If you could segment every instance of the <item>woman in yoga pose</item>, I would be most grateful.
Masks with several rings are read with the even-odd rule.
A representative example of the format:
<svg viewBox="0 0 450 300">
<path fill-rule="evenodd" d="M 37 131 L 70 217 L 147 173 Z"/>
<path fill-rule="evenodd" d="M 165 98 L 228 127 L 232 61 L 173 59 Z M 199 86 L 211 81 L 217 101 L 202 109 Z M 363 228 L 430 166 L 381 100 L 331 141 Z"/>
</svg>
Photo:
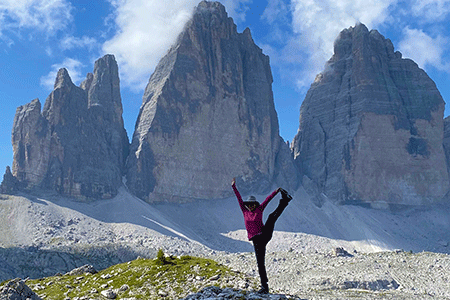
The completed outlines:
<svg viewBox="0 0 450 300">
<path fill-rule="evenodd" d="M 246 201 L 243 201 L 241 196 L 236 187 L 236 182 L 234 177 L 232 183 L 232 187 L 237 198 L 244 217 L 245 226 L 247 230 L 249 240 L 253 242 L 257 263 L 259 273 L 261 281 L 261 288 L 260 293 L 269 293 L 268 280 L 265 265 L 265 258 L 266 246 L 271 239 L 273 234 L 275 223 L 292 198 L 285 190 L 280 187 L 274 191 L 260 204 L 259 203 L 254 196 L 250 196 Z M 262 219 L 264 210 L 268 204 L 280 191 L 282 195 L 278 206 L 269 216 L 264 226 Z"/>
</svg>

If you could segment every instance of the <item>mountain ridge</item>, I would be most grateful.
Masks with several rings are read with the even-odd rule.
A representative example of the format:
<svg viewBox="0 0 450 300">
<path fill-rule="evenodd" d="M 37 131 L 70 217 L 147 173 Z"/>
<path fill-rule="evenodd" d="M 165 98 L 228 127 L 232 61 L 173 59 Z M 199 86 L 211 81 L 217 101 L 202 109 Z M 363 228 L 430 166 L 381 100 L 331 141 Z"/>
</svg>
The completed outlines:
<svg viewBox="0 0 450 300">
<path fill-rule="evenodd" d="M 272 77 L 269 59 L 254 42 L 248 27 L 241 34 L 221 3 L 201 1 L 176 42 L 162 59 L 149 79 L 130 145 L 123 126 L 118 67 L 113 55 L 107 55 L 97 61 L 93 70 L 78 87 L 73 84 L 66 70 L 62 68 L 55 79 L 55 89 L 46 100 L 42 114 L 39 99 L 17 109 L 13 131 L 14 160 L 11 173 L 18 178 L 20 188 L 47 188 L 84 200 L 114 197 L 123 181 L 132 193 L 149 202 L 171 201 L 178 202 L 226 198 L 232 194 L 228 187 L 230 178 L 236 177 L 242 194 L 267 192 L 276 185 L 294 192 L 301 185 L 312 194 L 319 207 L 326 197 L 342 204 L 360 204 L 386 208 L 390 205 L 422 205 L 447 200 L 450 187 L 448 160 L 448 126 L 444 127 L 443 108 L 445 104 L 434 83 L 413 61 L 402 58 L 389 39 L 361 24 L 343 30 L 335 41 L 334 52 L 325 69 L 312 84 L 301 106 L 298 133 L 290 146 L 280 136 L 272 89 Z M 3 190 L 15 190 L 5 186 Z"/>
</svg>

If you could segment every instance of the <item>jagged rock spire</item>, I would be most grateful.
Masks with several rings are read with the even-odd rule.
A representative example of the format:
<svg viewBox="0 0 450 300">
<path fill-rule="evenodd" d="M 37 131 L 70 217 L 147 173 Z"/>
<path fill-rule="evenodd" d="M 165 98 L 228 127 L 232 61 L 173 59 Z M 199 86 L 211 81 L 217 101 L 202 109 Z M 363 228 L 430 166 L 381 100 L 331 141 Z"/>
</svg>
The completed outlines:
<svg viewBox="0 0 450 300">
<path fill-rule="evenodd" d="M 267 192 L 277 180 L 283 181 L 286 187 L 296 185 L 296 175 L 288 147 L 279 136 L 277 115 L 275 111 L 271 85 L 273 81 L 268 57 L 254 44 L 249 29 L 239 34 L 232 19 L 228 17 L 223 5 L 217 2 L 202 1 L 196 8 L 191 19 L 165 57 L 161 59 L 149 81 L 143 97 L 143 102 L 136 125 L 127 166 L 127 185 L 131 191 L 141 198 L 152 201 L 177 201 L 191 199 L 221 198 L 231 195 L 230 184 L 231 177 L 238 177 L 238 184 L 244 192 Z M 281 156 L 291 160 L 282 167 Z"/>
<path fill-rule="evenodd" d="M 5 173 L 3 177 L 3 180 L 0 185 L 0 193 L 3 194 L 14 194 L 18 191 L 19 187 L 19 183 L 16 177 L 14 177 L 9 166 L 7 166 L 6 169 Z"/>
<path fill-rule="evenodd" d="M 54 89 L 48 97 L 41 114 L 41 105 L 38 99 L 18 108 L 14 119 L 12 138 L 14 155 L 13 173 L 26 188 L 31 189 L 36 187 L 53 189 L 62 194 L 83 199 L 90 198 L 106 198 L 114 196 L 121 184 L 125 159 L 128 153 L 128 139 L 123 124 L 117 65 L 113 56 L 107 55 L 96 62 L 93 75 L 88 75 L 81 88 L 74 85 L 66 69 L 60 69 L 55 80 Z"/>
</svg>

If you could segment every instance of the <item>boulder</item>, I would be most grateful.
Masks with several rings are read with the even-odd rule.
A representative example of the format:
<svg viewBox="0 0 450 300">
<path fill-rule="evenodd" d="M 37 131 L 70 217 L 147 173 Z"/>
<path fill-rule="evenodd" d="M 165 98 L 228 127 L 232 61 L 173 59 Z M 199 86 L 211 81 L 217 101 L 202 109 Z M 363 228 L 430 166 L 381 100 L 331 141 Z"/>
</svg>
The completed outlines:
<svg viewBox="0 0 450 300">
<path fill-rule="evenodd" d="M 274 105 L 272 89 L 272 76 L 268 58 L 254 42 L 248 28 L 239 34 L 232 19 L 228 17 L 223 5 L 217 2 L 202 1 L 196 8 L 191 19 L 168 52 L 159 62 L 146 87 L 127 162 L 127 187 L 137 196 L 148 201 L 188 201 L 194 199 L 226 198 L 232 195 L 230 183 L 235 176 L 242 193 L 265 193 L 272 189 L 275 183 L 289 189 L 297 188 L 297 175 L 290 151 L 279 135 L 278 120 Z"/>
<path fill-rule="evenodd" d="M 80 267 L 76 268 L 65 274 L 66 275 L 74 276 L 75 275 L 85 275 L 86 273 L 95 274 L 97 273 L 97 271 L 94 267 L 94 266 L 86 264 Z"/>
<path fill-rule="evenodd" d="M 13 126 L 12 139 L 14 155 L 13 166 L 13 173 L 27 189 L 44 188 L 55 190 L 61 194 L 82 199 L 95 198 L 109 198 L 117 194 L 117 189 L 121 185 L 125 159 L 128 153 L 128 139 L 123 124 L 117 62 L 112 55 L 107 55 L 95 62 L 94 73 L 89 75 L 79 88 L 73 84 L 66 69 L 60 69 L 56 79 L 54 89 L 47 98 L 42 113 L 40 100 L 36 99 L 17 109 Z"/>
<path fill-rule="evenodd" d="M 422 69 L 410 59 L 403 59 L 400 52 L 395 52 L 392 42 L 384 37 L 376 30 L 369 31 L 365 25 L 359 24 L 341 31 L 334 45 L 334 55 L 327 63 L 324 71 L 316 77 L 301 106 L 299 131 L 294 140 L 292 147 L 296 163 L 302 174 L 314 182 L 319 188 L 319 192 L 339 203 L 370 203 L 374 205 L 418 205 L 439 202 L 449 189 L 449 181 L 443 144 L 443 122 L 444 102 L 435 84 Z"/>
<path fill-rule="evenodd" d="M 3 286 L 0 287 L 0 300 L 41 300 L 41 298 L 26 285 L 24 281 L 19 278 L 6 282 Z"/>
<path fill-rule="evenodd" d="M 265 294 L 259 293 L 255 291 L 241 290 L 230 288 L 220 288 L 216 286 L 207 286 L 198 292 L 187 296 L 182 300 L 198 300 L 203 299 L 207 300 L 218 299 L 234 299 L 253 300 L 257 299 L 262 300 L 281 300 L 296 299 L 300 300 L 300 298 L 295 296 L 289 296 L 282 294 Z"/>
</svg>

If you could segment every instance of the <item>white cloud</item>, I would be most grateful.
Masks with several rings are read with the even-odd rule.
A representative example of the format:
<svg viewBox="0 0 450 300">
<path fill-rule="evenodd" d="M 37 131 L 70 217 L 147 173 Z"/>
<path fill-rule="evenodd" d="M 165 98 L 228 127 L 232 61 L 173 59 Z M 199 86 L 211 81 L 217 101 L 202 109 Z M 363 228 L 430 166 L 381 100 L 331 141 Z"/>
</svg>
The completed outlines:
<svg viewBox="0 0 450 300">
<path fill-rule="evenodd" d="M 85 36 L 84 36 L 80 38 L 72 36 L 65 36 L 60 42 L 60 46 L 62 50 L 70 50 L 76 48 L 83 48 L 85 47 L 91 50 L 93 48 L 97 45 L 97 39 Z"/>
<path fill-rule="evenodd" d="M 426 69 L 429 65 L 441 71 L 450 72 L 450 61 L 444 61 L 444 53 L 450 44 L 447 39 L 439 35 L 434 38 L 428 35 L 424 31 L 417 29 L 411 29 L 408 27 L 404 29 L 404 38 L 399 44 L 399 49 L 403 56 L 410 58 L 416 62 L 420 67 Z"/>
<path fill-rule="evenodd" d="M 31 29 L 41 31 L 48 35 L 52 35 L 61 30 L 65 29 L 72 20 L 73 19 L 71 13 L 72 7 L 69 1 L 63 0 L 0 0 L 0 37 L 7 41 L 11 41 L 10 37 L 7 37 L 5 32 L 13 32 L 19 35 L 22 29 Z"/>
<path fill-rule="evenodd" d="M 172 0 L 169 6 L 167 2 L 158 0 L 110 0 L 111 4 L 115 7 L 115 15 L 114 20 L 117 31 L 116 35 L 103 45 L 103 51 L 115 55 L 120 67 L 121 75 L 121 80 L 123 84 L 139 90 L 144 88 L 151 73 L 160 59 L 164 56 L 191 16 L 194 7 L 198 4 L 199 0 Z M 242 19 L 245 8 L 243 4 L 251 0 L 224 0 L 222 1 L 230 15 L 238 19 Z"/>
<path fill-rule="evenodd" d="M 414 0 L 411 6 L 411 11 L 415 17 L 419 17 L 419 21 L 433 23 L 439 21 L 443 21 L 450 13 L 450 0 Z"/>
<path fill-rule="evenodd" d="M 155 0 L 151 1 L 147 0 L 127 0 L 113 3 L 116 5 L 116 14 L 115 21 L 118 31 L 116 35 L 103 46 L 104 52 L 114 54 L 119 62 L 123 80 L 125 84 L 137 85 L 138 89 L 144 87 L 147 82 L 149 74 L 153 70 L 160 58 L 164 55 L 176 38 L 189 18 L 196 1 L 188 0 L 173 0 L 170 5 L 163 1 Z"/>
<path fill-rule="evenodd" d="M 332 56 L 334 41 L 341 30 L 348 27 L 353 26 L 358 22 L 364 23 L 370 29 L 386 21 L 389 16 L 389 7 L 394 6 L 398 0 L 292 0 L 291 5 L 294 36 L 293 38 L 297 40 L 298 51 L 304 51 L 310 58 L 306 63 L 305 74 L 298 82 L 299 87 L 303 88 L 305 84 L 308 84 L 312 82 L 316 74 L 322 70 L 325 62 Z"/>
<path fill-rule="evenodd" d="M 267 6 L 262 16 L 262 19 L 267 21 L 269 24 L 273 24 L 282 21 L 280 22 L 284 23 L 288 21 L 288 17 L 287 16 L 289 13 L 289 5 L 283 0 L 273 0 L 268 2 Z"/>
<path fill-rule="evenodd" d="M 84 79 L 81 70 L 84 65 L 79 61 L 71 58 L 67 58 L 61 63 L 52 65 L 51 70 L 47 75 L 42 77 L 40 80 L 41 85 L 49 90 L 53 90 L 56 77 L 58 70 L 62 68 L 66 68 L 71 78 L 73 83 L 78 84 Z"/>
</svg>

